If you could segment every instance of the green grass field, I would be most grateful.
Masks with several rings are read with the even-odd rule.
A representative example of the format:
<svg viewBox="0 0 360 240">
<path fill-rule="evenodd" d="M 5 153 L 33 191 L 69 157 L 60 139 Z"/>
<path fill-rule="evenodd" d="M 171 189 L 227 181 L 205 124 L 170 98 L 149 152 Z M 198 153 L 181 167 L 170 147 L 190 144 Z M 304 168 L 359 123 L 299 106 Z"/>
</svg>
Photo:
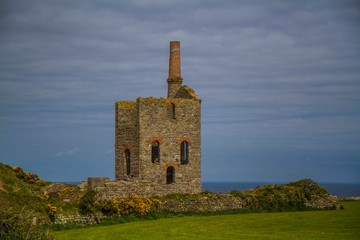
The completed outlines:
<svg viewBox="0 0 360 240">
<path fill-rule="evenodd" d="M 100 240 L 107 239 L 111 240 L 162 239 L 195 239 L 199 240 L 220 239 L 282 239 L 286 240 L 297 239 L 324 239 L 328 240 L 333 239 L 360 239 L 360 202 L 341 202 L 346 210 L 330 211 L 289 212 L 277 213 L 265 213 L 243 214 L 212 216 L 192 216 L 171 218 L 114 225 L 110 226 L 86 228 L 55 232 L 56 240 L 68 240 L 75 239 L 80 240 L 84 239 L 89 240 L 93 239 Z"/>
</svg>

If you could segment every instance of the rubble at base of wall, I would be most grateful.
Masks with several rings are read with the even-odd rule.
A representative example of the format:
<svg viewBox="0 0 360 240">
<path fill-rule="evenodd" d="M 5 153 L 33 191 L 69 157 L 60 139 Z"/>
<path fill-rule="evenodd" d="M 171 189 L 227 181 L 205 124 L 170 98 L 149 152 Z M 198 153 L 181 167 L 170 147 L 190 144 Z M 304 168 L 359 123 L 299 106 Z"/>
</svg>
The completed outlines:
<svg viewBox="0 0 360 240">
<path fill-rule="evenodd" d="M 100 214 L 92 215 L 70 214 L 72 215 L 55 214 L 55 218 L 53 223 L 56 224 L 63 224 L 61 225 L 74 224 L 83 225 L 94 224 L 98 223 L 104 216 Z"/>
<path fill-rule="evenodd" d="M 338 200 L 345 201 L 360 201 L 360 196 L 355 196 L 351 197 L 342 197 Z"/>
<path fill-rule="evenodd" d="M 307 207 L 313 208 L 316 209 L 338 209 L 340 208 L 339 201 L 337 197 L 338 196 L 328 195 L 314 195 L 305 203 Z"/>
</svg>

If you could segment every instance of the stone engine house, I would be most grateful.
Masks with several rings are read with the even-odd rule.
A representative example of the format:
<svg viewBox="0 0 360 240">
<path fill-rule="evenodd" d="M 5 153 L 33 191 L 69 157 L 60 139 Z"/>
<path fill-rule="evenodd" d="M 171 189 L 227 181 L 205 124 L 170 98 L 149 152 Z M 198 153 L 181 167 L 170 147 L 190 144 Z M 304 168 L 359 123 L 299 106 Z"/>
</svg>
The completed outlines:
<svg viewBox="0 0 360 240">
<path fill-rule="evenodd" d="M 140 97 L 133 101 L 116 101 L 115 106 L 115 176 L 118 187 L 121 182 L 126 188 L 119 187 L 125 192 L 116 195 L 128 195 L 124 193 L 129 190 L 132 194 L 153 195 L 162 195 L 172 193 L 198 193 L 202 191 L 201 186 L 201 100 L 191 88 L 182 84 L 180 57 L 180 41 L 171 41 L 170 46 L 168 89 L 167 98 Z"/>
</svg>

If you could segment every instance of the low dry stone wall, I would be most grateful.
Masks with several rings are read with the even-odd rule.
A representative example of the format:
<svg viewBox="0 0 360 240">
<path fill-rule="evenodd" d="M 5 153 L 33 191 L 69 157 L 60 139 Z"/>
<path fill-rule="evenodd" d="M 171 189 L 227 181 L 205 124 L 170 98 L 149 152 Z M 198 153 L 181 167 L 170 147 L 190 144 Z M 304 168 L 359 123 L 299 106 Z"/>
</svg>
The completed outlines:
<svg viewBox="0 0 360 240">
<path fill-rule="evenodd" d="M 339 199 L 342 201 L 360 201 L 360 196 L 355 196 L 351 197 L 343 197 Z"/>
<path fill-rule="evenodd" d="M 172 199 L 164 200 L 161 205 L 160 210 L 164 210 L 177 213 L 186 212 L 192 212 L 203 213 L 242 209 L 247 210 L 265 210 L 257 198 L 251 195 L 237 196 L 227 193 L 219 194 L 199 195 L 197 198 L 181 200 L 177 199 Z M 99 223 L 105 216 L 100 213 L 94 215 L 87 215 L 75 214 L 69 215 L 55 214 L 54 224 L 76 224 L 85 225 Z M 305 199 L 304 205 L 309 208 L 318 209 L 340 209 L 337 196 L 329 195 L 312 195 L 309 199 Z"/>
<path fill-rule="evenodd" d="M 57 214 L 55 216 L 54 223 L 57 224 L 64 224 L 62 225 L 71 224 L 77 224 L 82 225 L 95 224 L 99 222 L 104 216 L 99 214 L 95 215 L 90 215 L 73 214 L 69 215 Z"/>
<path fill-rule="evenodd" d="M 318 209 L 338 209 L 340 208 L 339 201 L 337 197 L 338 196 L 328 195 L 312 195 L 311 198 L 304 202 L 307 207 Z"/>
<path fill-rule="evenodd" d="M 156 182 L 143 180 L 119 181 L 108 181 L 101 185 L 95 186 L 97 201 L 126 197 L 130 195 L 139 195 L 147 197 L 156 196 L 163 196 L 177 192 L 183 193 L 177 196 L 176 195 L 164 198 L 161 209 L 176 212 L 210 212 L 240 209 L 260 211 L 263 210 L 268 211 L 281 210 L 297 210 L 309 208 L 316 209 L 340 209 L 339 199 L 335 196 L 329 195 L 327 191 L 311 179 L 305 179 L 299 181 L 281 185 L 268 185 L 260 186 L 255 189 L 245 192 L 234 192 L 218 194 L 214 193 L 206 193 L 191 195 L 195 191 L 190 188 L 190 185 L 176 184 L 170 184 L 164 185 Z M 189 195 L 183 194 L 188 189 Z"/>
<path fill-rule="evenodd" d="M 162 209 L 174 212 L 211 212 L 229 210 L 246 208 L 248 204 L 246 200 L 238 197 L 233 196 L 230 194 L 218 194 L 211 196 L 204 196 L 197 199 L 185 200 L 180 201 L 178 200 L 166 200 L 163 205 Z"/>
<path fill-rule="evenodd" d="M 250 195 L 242 196 L 234 196 L 230 194 L 216 194 L 212 196 L 203 196 L 199 198 L 195 199 L 183 200 L 166 200 L 163 205 L 162 209 L 174 212 L 211 212 L 231 210 L 240 209 L 248 209 L 255 210 L 264 209 L 261 205 L 256 197 Z M 310 199 L 305 199 L 304 202 L 305 207 L 317 209 L 339 209 L 340 207 L 337 196 L 325 195 L 320 196 L 316 195 L 310 197 Z"/>
</svg>

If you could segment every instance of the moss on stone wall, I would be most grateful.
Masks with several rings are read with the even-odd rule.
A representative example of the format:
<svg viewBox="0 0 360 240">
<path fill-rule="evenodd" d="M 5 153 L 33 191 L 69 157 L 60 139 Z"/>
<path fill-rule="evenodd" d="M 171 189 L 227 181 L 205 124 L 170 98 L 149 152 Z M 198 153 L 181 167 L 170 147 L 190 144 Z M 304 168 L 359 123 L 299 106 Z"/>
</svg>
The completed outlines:
<svg viewBox="0 0 360 240">
<path fill-rule="evenodd" d="M 117 101 L 116 103 L 118 106 L 119 107 L 125 110 L 131 110 L 135 108 L 136 106 L 136 102 L 132 101 Z"/>
</svg>

